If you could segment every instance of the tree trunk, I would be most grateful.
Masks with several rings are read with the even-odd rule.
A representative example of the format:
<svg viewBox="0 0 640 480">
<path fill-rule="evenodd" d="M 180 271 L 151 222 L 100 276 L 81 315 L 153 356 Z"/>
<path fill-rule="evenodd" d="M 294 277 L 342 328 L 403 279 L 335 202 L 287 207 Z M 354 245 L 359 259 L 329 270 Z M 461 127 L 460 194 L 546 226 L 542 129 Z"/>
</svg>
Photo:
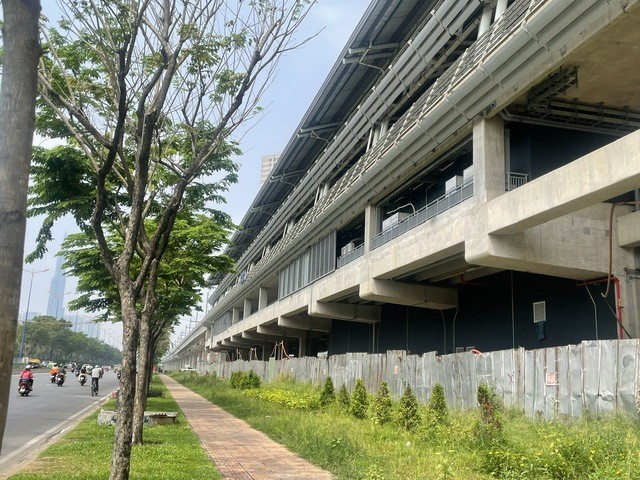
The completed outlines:
<svg viewBox="0 0 640 480">
<path fill-rule="evenodd" d="M 133 436 L 132 440 L 134 444 L 142 444 L 143 440 L 143 434 L 144 412 L 146 408 L 148 388 L 150 377 L 148 373 L 150 332 L 149 325 L 149 321 L 144 317 L 141 322 L 140 331 L 140 343 L 138 373 L 136 377 L 136 392 L 133 416 Z"/>
<path fill-rule="evenodd" d="M 129 477 L 134 405 L 136 381 L 136 362 L 139 332 L 139 318 L 135 308 L 135 300 L 132 292 L 126 292 L 124 296 L 121 289 L 121 297 L 123 328 L 123 339 L 122 343 L 123 353 L 123 359 L 121 373 L 121 390 L 119 396 L 119 410 L 116 424 L 111 465 L 110 480 L 127 480 Z"/>
<path fill-rule="evenodd" d="M 2 0 L 4 23 L 3 32 L 4 52 L 2 82 L 0 89 L 0 326 L 0 452 L 6 423 L 18 315 L 23 262 L 27 199 L 27 189 L 35 122 L 35 107 L 37 92 L 37 66 L 41 51 L 38 32 L 38 21 L 41 8 L 39 0 Z"/>
</svg>

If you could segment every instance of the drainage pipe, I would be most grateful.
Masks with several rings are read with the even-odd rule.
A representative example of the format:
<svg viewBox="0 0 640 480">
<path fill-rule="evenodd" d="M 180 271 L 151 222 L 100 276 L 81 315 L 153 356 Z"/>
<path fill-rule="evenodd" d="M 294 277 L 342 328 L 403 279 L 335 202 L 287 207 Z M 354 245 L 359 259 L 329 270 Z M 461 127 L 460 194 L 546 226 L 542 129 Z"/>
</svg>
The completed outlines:
<svg viewBox="0 0 640 480">
<path fill-rule="evenodd" d="M 618 324 L 618 339 L 623 339 L 625 333 L 628 338 L 633 338 L 623 325 L 622 316 L 622 308 L 620 282 L 616 276 L 609 276 L 604 278 L 590 281 L 580 282 L 576 282 L 576 286 L 582 286 L 593 285 L 605 282 L 609 285 L 610 282 L 613 282 L 615 286 L 615 293 L 616 311 L 614 315 Z M 606 301 L 606 296 L 602 294 L 605 299 Z"/>
</svg>

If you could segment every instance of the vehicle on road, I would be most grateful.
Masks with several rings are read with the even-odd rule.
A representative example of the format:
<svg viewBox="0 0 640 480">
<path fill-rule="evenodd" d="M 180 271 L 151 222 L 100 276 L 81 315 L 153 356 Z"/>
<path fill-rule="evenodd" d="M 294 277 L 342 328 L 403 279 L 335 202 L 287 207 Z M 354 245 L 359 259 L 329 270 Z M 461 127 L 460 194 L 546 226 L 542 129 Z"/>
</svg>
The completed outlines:
<svg viewBox="0 0 640 480">
<path fill-rule="evenodd" d="M 30 383 L 28 379 L 23 378 L 19 378 L 18 390 L 21 396 L 28 396 L 32 389 L 31 383 Z"/>
<path fill-rule="evenodd" d="M 81 386 L 85 386 L 83 385 L 85 384 L 87 379 L 87 375 L 83 373 L 80 373 L 78 377 L 78 379 L 80 383 Z"/>
<path fill-rule="evenodd" d="M 64 384 L 65 380 L 65 374 L 61 372 L 59 372 L 56 376 L 56 381 L 55 383 L 60 387 Z"/>
<path fill-rule="evenodd" d="M 41 366 L 41 360 L 37 358 L 33 357 L 32 357 L 28 359 L 28 363 L 31 367 L 32 368 L 40 368 Z"/>
</svg>

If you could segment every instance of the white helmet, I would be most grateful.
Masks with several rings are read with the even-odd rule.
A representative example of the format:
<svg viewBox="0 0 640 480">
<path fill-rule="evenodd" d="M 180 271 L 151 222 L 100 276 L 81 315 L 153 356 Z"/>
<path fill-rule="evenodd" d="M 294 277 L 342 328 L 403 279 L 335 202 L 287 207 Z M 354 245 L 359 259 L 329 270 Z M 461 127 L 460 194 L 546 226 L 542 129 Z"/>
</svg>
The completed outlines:
<svg viewBox="0 0 640 480">
<path fill-rule="evenodd" d="M 32 367 L 31 365 L 28 365 L 24 368 L 29 369 L 33 368 Z"/>
<path fill-rule="evenodd" d="M 96 364 L 94 368 L 99 368 L 98 364 L 97 366 Z"/>
</svg>

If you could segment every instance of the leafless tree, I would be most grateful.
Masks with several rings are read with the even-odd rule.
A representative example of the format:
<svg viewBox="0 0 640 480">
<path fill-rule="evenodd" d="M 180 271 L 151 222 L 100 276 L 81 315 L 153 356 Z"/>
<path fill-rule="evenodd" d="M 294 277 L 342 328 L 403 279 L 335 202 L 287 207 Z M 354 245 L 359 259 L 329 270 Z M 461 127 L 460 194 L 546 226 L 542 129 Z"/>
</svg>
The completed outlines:
<svg viewBox="0 0 640 480">
<path fill-rule="evenodd" d="M 230 159 L 237 148 L 237 136 L 242 126 L 253 120 L 260 110 L 259 102 L 272 79 L 280 55 L 305 43 L 293 37 L 311 4 L 308 0 L 259 0 L 248 2 L 220 0 L 98 0 L 88 1 L 70 0 L 63 7 L 67 21 L 46 32 L 46 54 L 40 64 L 39 83 L 46 116 L 50 135 L 70 136 L 91 164 L 94 174 L 95 202 L 90 221 L 106 267 L 118 288 L 123 322 L 123 356 L 120 406 L 112 459 L 111 480 L 128 478 L 132 440 L 142 442 L 141 392 L 146 392 L 146 376 L 140 375 L 136 401 L 136 372 L 147 372 L 149 326 L 157 305 L 156 288 L 159 267 L 178 213 L 189 206 L 185 196 L 216 199 L 235 178 L 236 167 Z M 106 234 L 105 225 L 121 233 L 123 248 L 115 251 Z"/>
</svg>

